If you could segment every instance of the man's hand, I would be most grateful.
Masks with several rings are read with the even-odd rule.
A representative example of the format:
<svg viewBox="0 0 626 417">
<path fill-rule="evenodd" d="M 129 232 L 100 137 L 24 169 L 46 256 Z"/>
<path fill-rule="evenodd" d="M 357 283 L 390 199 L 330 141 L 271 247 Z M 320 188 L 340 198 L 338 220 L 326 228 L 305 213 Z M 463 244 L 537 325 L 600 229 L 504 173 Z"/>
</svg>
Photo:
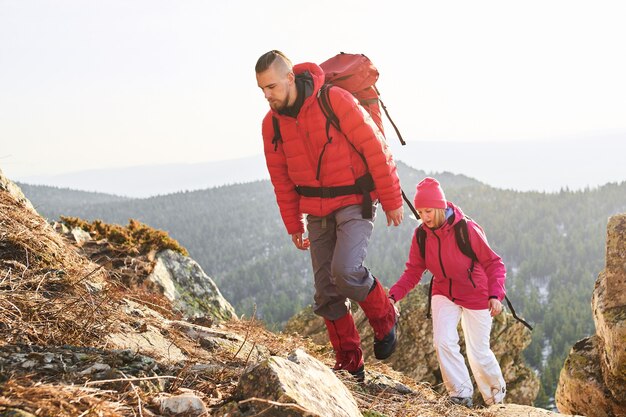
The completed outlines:
<svg viewBox="0 0 626 417">
<path fill-rule="evenodd" d="M 489 310 L 492 317 L 494 317 L 502 312 L 502 304 L 498 299 L 492 298 L 490 299 L 489 300 Z"/>
<path fill-rule="evenodd" d="M 292 240 L 294 244 L 298 249 L 303 250 L 307 250 L 310 246 L 310 242 L 308 238 L 303 238 L 303 234 L 301 233 L 296 233 L 291 235 L 292 236 Z"/>
<path fill-rule="evenodd" d="M 386 212 L 387 221 L 387 225 L 389 226 L 393 223 L 394 226 L 397 226 L 402 222 L 403 218 L 403 214 L 404 210 L 402 206 L 397 209 Z"/>
</svg>

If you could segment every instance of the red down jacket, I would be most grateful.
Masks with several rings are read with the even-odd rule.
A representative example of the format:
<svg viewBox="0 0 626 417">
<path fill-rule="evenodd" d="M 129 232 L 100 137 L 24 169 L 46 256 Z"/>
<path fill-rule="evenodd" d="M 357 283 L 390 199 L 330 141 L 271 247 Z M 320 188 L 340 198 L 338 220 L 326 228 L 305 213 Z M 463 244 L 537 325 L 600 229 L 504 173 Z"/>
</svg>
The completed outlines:
<svg viewBox="0 0 626 417">
<path fill-rule="evenodd" d="M 324 72 L 317 64 L 305 63 L 294 66 L 295 75 L 308 70 L 313 77 L 314 91 L 304 102 L 297 117 L 290 117 L 270 110 L 263 120 L 262 129 L 266 162 L 283 221 L 289 234 L 304 233 L 304 213 L 320 216 L 325 216 L 340 208 L 350 205 L 361 204 L 363 197 L 359 194 L 327 198 L 301 196 L 295 191 L 295 186 L 326 187 L 351 185 L 368 171 L 361 158 L 348 141 L 365 157 L 376 188 L 372 193 L 372 199 L 379 199 L 384 211 L 395 210 L 402 206 L 401 190 L 395 164 L 383 137 L 378 128 L 350 93 L 336 86 L 329 90 L 329 97 L 333 110 L 339 119 L 342 133 L 331 126 L 329 135 L 334 139 L 327 146 L 322 159 L 319 182 L 316 178 L 318 161 L 323 148 L 327 141 L 326 130 L 326 119 L 315 97 L 324 82 Z M 276 150 L 272 140 L 274 136 L 272 117 L 279 119 L 281 139 Z"/>
</svg>

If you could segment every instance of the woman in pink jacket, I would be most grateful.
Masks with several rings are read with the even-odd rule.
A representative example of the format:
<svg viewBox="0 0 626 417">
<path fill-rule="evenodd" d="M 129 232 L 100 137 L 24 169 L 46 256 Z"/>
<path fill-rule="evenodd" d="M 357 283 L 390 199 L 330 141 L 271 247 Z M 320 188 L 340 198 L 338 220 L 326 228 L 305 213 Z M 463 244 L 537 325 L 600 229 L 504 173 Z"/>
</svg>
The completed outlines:
<svg viewBox="0 0 626 417">
<path fill-rule="evenodd" d="M 481 227 L 463 214 L 459 208 L 447 201 L 438 181 L 432 178 L 425 178 L 417 186 L 414 203 L 423 223 L 416 229 L 404 273 L 388 292 L 394 303 L 399 301 L 418 284 L 424 271 L 428 269 L 433 275 L 432 298 L 433 339 L 444 383 L 452 402 L 472 407 L 473 386 L 460 349 L 457 327 L 460 319 L 465 339 L 468 359 L 479 390 L 487 405 L 502 402 L 506 392 L 506 385 L 499 365 L 490 347 L 490 333 L 493 317 L 503 311 L 501 302 L 505 296 L 505 283 L 506 271 L 501 257 L 492 250 Z M 457 243 L 454 225 L 462 220 L 466 220 L 469 240 L 477 261 L 463 254 Z M 424 248 L 420 251 L 420 233 Z"/>
</svg>

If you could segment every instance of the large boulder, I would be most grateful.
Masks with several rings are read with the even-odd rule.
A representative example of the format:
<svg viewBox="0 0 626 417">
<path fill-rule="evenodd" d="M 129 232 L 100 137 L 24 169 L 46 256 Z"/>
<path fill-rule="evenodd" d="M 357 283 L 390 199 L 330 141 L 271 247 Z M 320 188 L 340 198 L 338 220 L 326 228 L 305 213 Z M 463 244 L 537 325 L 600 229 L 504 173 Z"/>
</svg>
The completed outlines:
<svg viewBox="0 0 626 417">
<path fill-rule="evenodd" d="M 200 265 L 192 259 L 170 249 L 157 253 L 155 266 L 148 279 L 161 287 L 165 296 L 172 302 L 174 308 L 180 310 L 186 317 L 207 317 L 219 321 L 228 320 L 237 318 L 233 307 L 222 295 L 219 289 L 213 280 L 205 274 Z"/>
<path fill-rule="evenodd" d="M 442 389 L 442 379 L 433 343 L 432 321 L 426 317 L 428 286 L 422 285 L 417 287 L 404 299 L 399 304 L 401 311 L 398 330 L 399 341 L 396 352 L 385 362 L 395 369 L 419 381 L 427 382 Z M 491 346 L 501 366 L 507 385 L 507 402 L 531 405 L 536 397 L 539 389 L 539 380 L 535 373 L 523 363 L 522 352 L 530 343 L 531 339 L 530 331 L 517 321 L 509 313 L 502 313 L 494 319 L 491 336 Z M 289 321 L 284 331 L 309 335 L 315 343 L 326 344 L 328 340 L 323 320 L 313 314 L 311 308 L 307 308 Z M 362 338 L 362 347 L 367 361 L 375 361 L 373 350 L 373 333 L 362 311 L 358 309 L 355 313 L 355 320 Z M 464 339 L 459 325 L 462 349 L 464 352 Z M 478 390 L 476 390 L 476 401 L 480 402 Z"/>
<path fill-rule="evenodd" d="M 557 407 L 563 412 L 576 413 L 592 416 L 626 416 L 626 213 L 610 217 L 607 228 L 606 268 L 599 275 L 595 285 L 592 301 L 593 316 L 596 328 L 596 334 L 578 342 L 573 346 L 561 372 L 556 394 Z"/>
<path fill-rule="evenodd" d="M 353 396 L 347 388 L 328 367 L 302 350 L 297 349 L 286 359 L 281 357 L 273 356 L 250 369 L 241 376 L 237 390 L 237 397 L 245 399 L 236 404 L 232 403 L 225 406 L 217 415 L 248 416 L 264 414 L 279 417 L 361 417 L 362 415 Z"/>
</svg>

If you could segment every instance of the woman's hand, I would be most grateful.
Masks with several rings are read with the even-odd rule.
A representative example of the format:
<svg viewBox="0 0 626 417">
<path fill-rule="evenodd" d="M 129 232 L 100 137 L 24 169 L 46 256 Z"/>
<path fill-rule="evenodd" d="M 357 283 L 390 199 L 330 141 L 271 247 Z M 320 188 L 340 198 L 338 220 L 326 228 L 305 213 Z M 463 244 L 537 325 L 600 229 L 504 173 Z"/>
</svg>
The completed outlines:
<svg viewBox="0 0 626 417">
<path fill-rule="evenodd" d="M 400 310 L 398 305 L 394 297 L 390 296 L 388 297 L 395 311 L 396 317 L 397 319 L 400 315 Z"/>
<path fill-rule="evenodd" d="M 492 317 L 494 317 L 502 312 L 502 304 L 499 300 L 495 298 L 491 298 L 490 300 L 489 298 L 489 310 Z"/>
</svg>

